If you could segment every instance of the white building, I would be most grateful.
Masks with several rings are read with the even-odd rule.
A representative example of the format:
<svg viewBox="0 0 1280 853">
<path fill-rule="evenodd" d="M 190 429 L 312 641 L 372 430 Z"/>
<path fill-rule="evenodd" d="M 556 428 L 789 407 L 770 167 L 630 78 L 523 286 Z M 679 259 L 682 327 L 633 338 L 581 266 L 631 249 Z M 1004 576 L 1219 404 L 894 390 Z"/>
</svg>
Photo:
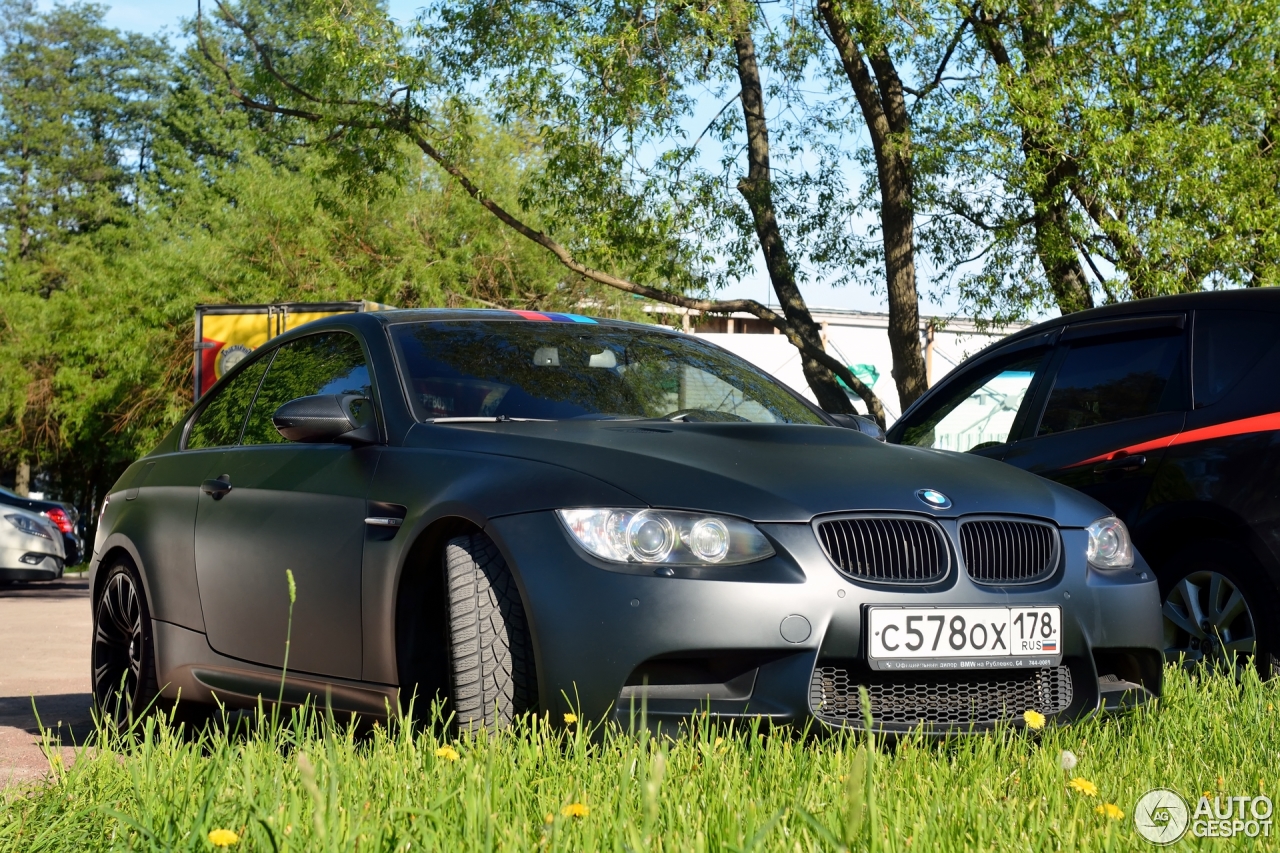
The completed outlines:
<svg viewBox="0 0 1280 853">
<path fill-rule="evenodd" d="M 838 309 L 811 309 L 814 319 L 821 324 L 826 350 L 846 364 L 880 397 L 890 425 L 900 416 L 902 409 L 891 373 L 892 359 L 887 332 L 888 314 Z M 730 316 L 702 317 L 685 315 L 684 328 L 743 357 L 812 400 L 813 396 L 803 376 L 798 350 L 769 324 L 744 312 Z M 943 377 L 963 360 L 1009 334 L 1026 327 L 1022 324 L 979 331 L 975 321 L 965 318 L 921 319 L 920 334 L 930 386 Z M 957 445 L 946 449 L 962 450 L 987 439 L 974 437 L 1009 429 L 1003 421 L 1013 419 L 1006 405 L 975 398 L 961 406 L 947 418 L 955 422 L 958 432 L 954 437 L 939 435 L 937 447 L 948 441 Z M 654 306 L 659 313 L 679 313 L 679 309 Z M 865 413 L 865 408 L 855 396 L 855 405 Z"/>
</svg>

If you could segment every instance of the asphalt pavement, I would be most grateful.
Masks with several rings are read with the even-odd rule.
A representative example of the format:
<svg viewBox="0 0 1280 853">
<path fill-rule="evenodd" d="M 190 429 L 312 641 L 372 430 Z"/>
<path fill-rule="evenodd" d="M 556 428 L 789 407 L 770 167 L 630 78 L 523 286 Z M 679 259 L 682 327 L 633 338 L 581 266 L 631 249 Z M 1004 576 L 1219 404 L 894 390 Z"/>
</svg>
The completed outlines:
<svg viewBox="0 0 1280 853">
<path fill-rule="evenodd" d="M 91 731 L 89 657 L 92 630 L 87 575 L 50 582 L 0 582 L 0 788 L 15 784 L 31 784 L 47 773 L 50 765 L 41 750 L 36 714 L 46 728 L 57 731 L 64 748 L 64 762 L 72 758 L 71 744 L 82 743 Z"/>
</svg>

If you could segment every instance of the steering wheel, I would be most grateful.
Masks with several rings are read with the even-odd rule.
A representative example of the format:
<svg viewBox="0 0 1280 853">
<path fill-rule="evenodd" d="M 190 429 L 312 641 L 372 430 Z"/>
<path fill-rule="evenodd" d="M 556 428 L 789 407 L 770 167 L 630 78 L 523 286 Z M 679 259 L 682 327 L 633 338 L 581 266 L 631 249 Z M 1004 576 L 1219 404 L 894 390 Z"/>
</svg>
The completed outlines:
<svg viewBox="0 0 1280 853">
<path fill-rule="evenodd" d="M 732 413 L 696 408 L 688 408 L 675 411 L 661 417 L 660 420 L 675 422 L 749 422 L 748 419 Z"/>
</svg>

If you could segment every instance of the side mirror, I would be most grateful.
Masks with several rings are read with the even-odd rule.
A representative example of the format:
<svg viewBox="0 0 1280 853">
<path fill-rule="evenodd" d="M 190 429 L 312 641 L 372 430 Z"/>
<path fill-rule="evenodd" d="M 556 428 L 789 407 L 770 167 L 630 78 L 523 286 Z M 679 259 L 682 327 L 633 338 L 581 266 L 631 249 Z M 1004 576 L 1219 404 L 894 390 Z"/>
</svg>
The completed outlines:
<svg viewBox="0 0 1280 853">
<path fill-rule="evenodd" d="M 829 414 L 828 417 L 838 426 L 858 431 L 875 439 L 882 442 L 886 441 L 886 432 L 875 421 L 864 416 L 847 414 Z"/>
<path fill-rule="evenodd" d="M 272 416 L 272 422 L 278 432 L 289 441 L 304 443 L 342 443 L 354 445 L 375 443 L 378 439 L 377 428 L 371 399 L 355 394 L 337 394 L 308 396 L 295 399 L 280 406 Z"/>
</svg>

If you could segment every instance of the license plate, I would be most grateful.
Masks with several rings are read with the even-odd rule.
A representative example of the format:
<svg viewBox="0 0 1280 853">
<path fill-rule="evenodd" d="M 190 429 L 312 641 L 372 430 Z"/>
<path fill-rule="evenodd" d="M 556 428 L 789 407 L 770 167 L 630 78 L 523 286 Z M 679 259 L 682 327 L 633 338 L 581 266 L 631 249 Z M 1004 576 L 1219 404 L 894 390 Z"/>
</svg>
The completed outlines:
<svg viewBox="0 0 1280 853">
<path fill-rule="evenodd" d="M 1057 605 L 1008 607 L 868 607 L 868 662 L 873 669 L 949 669 L 1053 666 L 1061 663 L 1061 613 Z"/>
</svg>

